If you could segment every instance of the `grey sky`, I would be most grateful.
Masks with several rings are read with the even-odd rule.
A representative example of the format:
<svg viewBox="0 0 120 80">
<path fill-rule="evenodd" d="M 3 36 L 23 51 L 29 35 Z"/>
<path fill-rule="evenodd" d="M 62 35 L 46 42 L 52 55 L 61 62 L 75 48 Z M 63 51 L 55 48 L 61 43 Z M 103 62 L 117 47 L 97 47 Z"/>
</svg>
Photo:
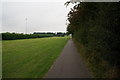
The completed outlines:
<svg viewBox="0 0 120 80">
<path fill-rule="evenodd" d="M 65 2 L 70 0 L 1 0 L 2 2 L 2 8 L 1 5 L 1 1 L 0 4 L 0 10 L 2 10 L 2 19 L 1 17 L 0 19 L 0 25 L 2 20 L 2 32 L 7 32 L 5 31 L 14 32 L 24 32 L 25 34 L 26 28 L 26 24 L 25 19 L 27 16 L 28 20 L 28 33 L 36 31 L 42 31 L 40 32 L 47 31 L 55 31 L 53 32 L 62 31 L 66 31 L 66 22 L 67 16 L 66 18 L 68 11 L 69 13 L 70 7 L 74 6 L 72 4 L 68 7 L 66 8 L 64 5 Z M 113 1 L 111 0 L 101 0 L 104 1 Z M 90 0 L 83 0 L 86 1 L 92 1 Z M 98 0 L 92 0 L 95 1 L 100 1 Z M 1 14 L 0 12 L 0 18 L 1 16 Z M 75 0 L 78 1 L 80 0 Z M 1 24 L 0 26 L 1 28 Z M 1 33 L 1 29 L 0 31 Z"/>
<path fill-rule="evenodd" d="M 57 31 L 62 31 L 65 32 L 66 31 L 66 28 L 67 26 L 66 26 L 66 19 L 68 18 L 66 16 L 67 16 L 67 14 L 69 12 L 71 6 L 73 6 L 73 5 L 71 5 L 68 7 L 67 8 L 64 5 L 65 2 L 67 1 L 67 0 L 66 1 L 65 0 L 63 1 L 63 0 L 60 1 L 55 1 L 53 0 L 51 2 L 47 0 L 44 1 L 40 0 L 41 2 L 36 2 L 36 0 L 34 0 L 34 1 L 33 0 L 30 0 L 29 2 L 22 2 L 21 0 L 20 2 L 14 2 L 14 0 L 11 1 L 11 2 L 7 2 L 7 0 L 3 2 L 2 2 L 2 27 L 3 29 L 2 29 L 2 32 L 10 31 L 9 32 L 24 32 L 25 33 L 26 30 L 26 22 L 25 19 L 27 17 L 28 18 L 28 33 L 32 33 L 32 32 L 37 31 L 37 32 L 40 31 L 43 32 L 43 31 L 49 31 L 50 32 L 50 31 L 57 32 Z M 16 1 L 19 1 L 19 0 L 16 0 Z M 30 1 L 33 1 L 33 2 L 30 2 Z"/>
</svg>

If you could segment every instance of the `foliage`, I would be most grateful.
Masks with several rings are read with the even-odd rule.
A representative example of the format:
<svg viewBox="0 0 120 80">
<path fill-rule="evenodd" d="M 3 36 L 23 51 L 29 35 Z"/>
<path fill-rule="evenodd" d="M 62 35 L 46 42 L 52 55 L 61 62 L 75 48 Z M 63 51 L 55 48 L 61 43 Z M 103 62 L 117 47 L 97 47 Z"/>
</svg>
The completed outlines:
<svg viewBox="0 0 120 80">
<path fill-rule="evenodd" d="M 86 58 L 90 58 L 92 64 L 95 62 L 95 64 L 100 64 L 98 63 L 103 60 L 107 61 L 108 64 L 109 62 L 109 66 L 115 66 L 120 67 L 120 47 L 120 12 L 120 2 L 112 3 L 109 2 L 105 3 L 92 3 L 82 2 L 80 3 L 75 5 L 74 8 L 72 8 L 68 15 L 68 19 L 70 23 L 67 28 L 68 32 L 72 34 L 73 34 L 73 38 L 80 43 L 86 47 L 87 53 L 86 55 L 89 56 Z M 94 61 L 97 61 L 97 63 L 96 62 Z"/>
<path fill-rule="evenodd" d="M 66 35 L 66 33 L 62 32 L 52 33 L 54 32 L 46 32 L 48 33 L 42 32 L 34 32 L 34 34 L 51 34 L 51 35 L 60 37 L 61 36 L 62 37 Z"/>
<path fill-rule="evenodd" d="M 62 37 L 66 35 L 67 34 L 63 33 L 58 32 L 57 34 L 53 33 L 48 33 L 50 32 L 46 33 L 40 33 L 34 32 L 34 34 L 24 34 L 14 33 L 10 33 L 6 32 L 8 33 L 2 33 L 2 40 L 10 40 L 23 39 L 36 38 L 40 38 L 49 37 L 58 36 L 62 36 Z"/>
</svg>

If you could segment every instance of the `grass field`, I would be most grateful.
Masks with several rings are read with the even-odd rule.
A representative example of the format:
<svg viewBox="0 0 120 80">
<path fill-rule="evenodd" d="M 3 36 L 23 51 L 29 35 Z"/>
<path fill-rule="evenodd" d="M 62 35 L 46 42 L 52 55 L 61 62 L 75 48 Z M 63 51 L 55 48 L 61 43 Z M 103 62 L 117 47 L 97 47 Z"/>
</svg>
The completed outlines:
<svg viewBox="0 0 120 80">
<path fill-rule="evenodd" d="M 0 38 L 0 80 L 2 76 L 2 42 Z"/>
<path fill-rule="evenodd" d="M 4 41 L 3 42 L 2 46 L 3 44 L 2 50 L 3 48 L 3 58 L 2 56 L 3 64 L 3 75 L 2 73 L 3 78 L 40 78 L 44 76 L 45 74 L 49 69 L 55 60 L 60 54 L 66 43 L 68 39 L 69 38 L 63 37 L 53 37 L 49 38 L 45 38 L 31 39 L 16 40 Z"/>
</svg>

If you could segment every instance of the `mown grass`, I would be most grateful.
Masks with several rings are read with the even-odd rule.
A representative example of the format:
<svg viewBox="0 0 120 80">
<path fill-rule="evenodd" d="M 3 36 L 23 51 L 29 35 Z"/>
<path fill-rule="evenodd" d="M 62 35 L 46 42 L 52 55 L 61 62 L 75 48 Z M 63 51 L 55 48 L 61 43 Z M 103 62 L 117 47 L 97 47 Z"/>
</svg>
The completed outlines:
<svg viewBox="0 0 120 80">
<path fill-rule="evenodd" d="M 0 38 L 0 80 L 2 77 L 2 42 Z M 0 37 L 1 37 L 1 36 L 0 35 Z"/>
<path fill-rule="evenodd" d="M 31 39 L 17 40 L 3 41 L 3 48 L 2 46 L 3 52 L 3 57 L 2 55 L 3 61 L 3 72 L 2 74 L 3 78 L 42 78 L 49 69 L 55 60 L 59 55 L 64 47 L 68 39 L 69 38 L 63 37 L 53 37 L 49 38 L 45 38 Z"/>
</svg>

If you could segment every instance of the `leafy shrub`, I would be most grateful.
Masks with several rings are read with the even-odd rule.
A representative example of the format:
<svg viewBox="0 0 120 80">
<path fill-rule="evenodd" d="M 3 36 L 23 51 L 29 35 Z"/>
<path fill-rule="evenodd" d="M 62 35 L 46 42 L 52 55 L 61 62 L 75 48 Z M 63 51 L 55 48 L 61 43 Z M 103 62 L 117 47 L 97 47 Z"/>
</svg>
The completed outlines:
<svg viewBox="0 0 120 80">
<path fill-rule="evenodd" d="M 112 3 L 109 2 L 105 3 L 92 3 L 82 2 L 80 3 L 75 5 L 68 14 L 68 19 L 70 23 L 69 24 L 67 28 L 68 32 L 69 33 L 73 34 L 73 38 L 79 43 L 85 46 L 86 50 L 87 50 L 86 55 L 89 60 L 95 67 L 96 64 L 96 69 L 102 61 L 108 61 L 106 62 L 110 65 L 108 66 L 116 66 L 120 68 L 120 58 L 119 60 L 120 54 L 120 18 L 120 2 Z M 102 75 L 97 75 L 100 77 L 102 77 Z M 100 70 L 103 71 L 104 73 L 104 70 Z M 99 73 L 99 70 L 98 71 Z"/>
</svg>

